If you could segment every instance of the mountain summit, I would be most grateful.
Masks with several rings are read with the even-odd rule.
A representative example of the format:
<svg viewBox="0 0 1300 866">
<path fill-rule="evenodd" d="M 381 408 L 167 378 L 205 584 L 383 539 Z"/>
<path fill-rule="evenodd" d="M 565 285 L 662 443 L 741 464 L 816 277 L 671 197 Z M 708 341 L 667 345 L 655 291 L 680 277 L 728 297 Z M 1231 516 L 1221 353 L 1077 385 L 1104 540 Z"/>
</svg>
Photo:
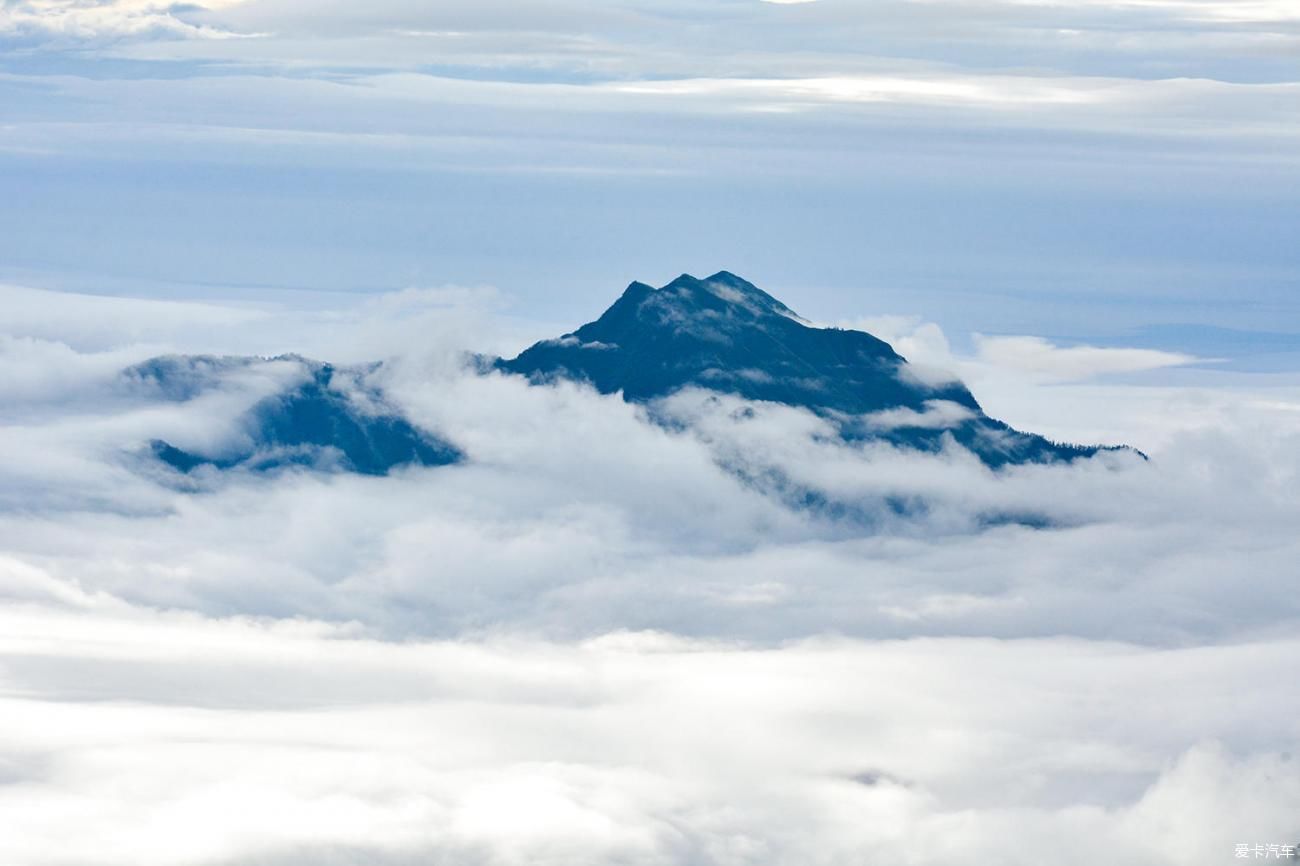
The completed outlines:
<svg viewBox="0 0 1300 866">
<path fill-rule="evenodd" d="M 832 422 L 847 441 L 881 439 L 902 446 L 937 452 L 949 440 L 964 446 L 993 468 L 1012 463 L 1064 461 L 1094 455 L 1100 448 L 1059 444 L 1015 429 L 985 415 L 972 393 L 958 381 L 934 382 L 918 374 L 889 344 L 863 331 L 815 327 L 755 285 L 725 270 L 702 280 L 685 273 L 659 289 L 635 281 L 600 318 L 558 338 L 538 342 L 513 359 L 496 361 L 498 369 L 543 381 L 561 377 L 585 381 L 603 393 L 620 392 L 628 402 L 649 402 L 689 386 L 808 409 Z"/>
</svg>

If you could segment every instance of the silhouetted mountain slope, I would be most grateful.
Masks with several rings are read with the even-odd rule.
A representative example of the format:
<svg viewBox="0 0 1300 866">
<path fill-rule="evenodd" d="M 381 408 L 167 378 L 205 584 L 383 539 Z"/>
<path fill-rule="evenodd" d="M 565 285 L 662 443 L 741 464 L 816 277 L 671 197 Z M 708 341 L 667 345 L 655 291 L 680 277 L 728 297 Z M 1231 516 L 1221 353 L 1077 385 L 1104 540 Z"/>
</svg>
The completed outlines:
<svg viewBox="0 0 1300 866">
<path fill-rule="evenodd" d="M 995 467 L 1011 463 L 1060 461 L 1095 454 L 1099 448 L 1065 445 L 1019 431 L 985 415 L 970 391 L 958 382 L 928 382 L 886 343 L 861 331 L 813 327 L 768 293 L 726 271 L 702 280 L 685 274 L 659 289 L 635 281 L 600 318 L 560 337 L 535 344 L 511 360 L 497 360 L 497 368 L 541 381 L 560 376 L 588 382 L 603 393 L 621 392 L 628 401 L 647 402 L 691 386 L 809 409 L 834 422 L 844 439 L 879 439 L 914 448 L 937 451 L 949 436 Z"/>
<path fill-rule="evenodd" d="M 440 465 L 456 462 L 462 457 L 456 448 L 417 429 L 403 417 L 384 407 L 379 393 L 364 383 L 364 374 L 374 369 L 342 368 L 294 356 L 271 359 L 172 356 L 153 359 L 125 370 L 122 377 L 128 386 L 171 401 L 189 401 L 261 366 L 279 365 L 278 375 L 283 381 L 239 416 L 235 434 L 226 441 L 181 447 L 160 439 L 150 443 L 155 456 L 183 473 L 204 465 L 226 468 L 237 466 L 263 470 L 289 465 L 301 465 L 379 475 L 405 464 Z"/>
</svg>

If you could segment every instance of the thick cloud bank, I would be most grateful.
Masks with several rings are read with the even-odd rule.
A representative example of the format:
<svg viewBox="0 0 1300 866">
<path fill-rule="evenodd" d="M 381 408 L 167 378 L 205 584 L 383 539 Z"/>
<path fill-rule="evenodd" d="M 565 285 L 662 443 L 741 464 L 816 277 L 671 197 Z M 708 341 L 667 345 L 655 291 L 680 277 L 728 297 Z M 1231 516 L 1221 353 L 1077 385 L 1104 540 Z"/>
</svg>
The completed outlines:
<svg viewBox="0 0 1300 866">
<path fill-rule="evenodd" d="M 955 355 L 936 326 L 895 321 L 887 338 L 938 376 L 959 371 L 992 413 L 1063 439 L 1131 443 L 1151 453 L 992 472 L 958 448 L 932 456 L 839 443 L 812 414 L 691 391 L 667 399 L 653 412 L 568 384 L 544 388 L 465 365 L 462 349 L 509 350 L 555 328 L 505 326 L 485 292 L 413 291 L 342 309 L 237 308 L 65 296 L 5 288 L 0 389 L 0 861 L 17 864 L 470 863 L 1228 863 L 1237 843 L 1294 843 L 1300 820 L 1296 565 L 1300 560 L 1300 387 L 1279 376 L 1152 385 L 1095 378 L 1194 361 L 1182 355 L 1062 348 L 1038 339 L 978 341 L 976 355 Z M 386 358 L 377 376 L 391 405 L 461 449 L 464 462 L 373 477 L 308 471 L 203 473 L 183 481 L 140 449 L 161 434 L 220 435 L 284 373 L 273 364 L 189 402 L 153 400 L 122 384 L 121 369 L 162 352 L 279 354 L 291 350 L 337 363 Z"/>
<path fill-rule="evenodd" d="M 141 612 L 82 597 L 72 610 L 10 605 L 3 616 L 5 684 L 0 812 L 8 817 L 0 858 L 22 864 L 126 864 L 704 863 L 1152 864 L 1227 863 L 1237 842 L 1271 840 L 1295 826 L 1300 784 L 1293 755 L 1300 701 L 1289 687 L 1300 645 L 1293 639 L 1168 651 L 1100 642 L 955 639 L 870 643 L 821 639 L 765 650 L 652 635 L 615 634 L 575 645 L 523 641 L 382 644 L 304 622 L 257 623 Z"/>
</svg>

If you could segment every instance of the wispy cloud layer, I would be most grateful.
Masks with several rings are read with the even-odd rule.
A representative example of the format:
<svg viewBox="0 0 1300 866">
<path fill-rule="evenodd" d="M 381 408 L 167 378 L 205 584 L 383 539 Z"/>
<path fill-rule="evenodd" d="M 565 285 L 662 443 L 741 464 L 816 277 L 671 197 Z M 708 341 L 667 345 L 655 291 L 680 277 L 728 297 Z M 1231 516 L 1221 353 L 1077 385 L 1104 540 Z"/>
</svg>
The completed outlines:
<svg viewBox="0 0 1300 866">
<path fill-rule="evenodd" d="M 233 6 L 245 0 L 208 0 L 205 7 L 147 0 L 92 0 L 86 3 L 79 0 L 13 0 L 0 7 L 0 33 L 46 33 L 53 37 L 80 39 L 172 37 L 199 38 L 228 38 L 239 35 L 230 31 L 192 23 L 185 19 L 185 13 Z"/>
<path fill-rule="evenodd" d="M 1294 311 L 1294 251 L 1283 228 L 1295 221 L 1300 102 L 1293 62 L 1300 40 L 1290 6 L 1280 3 L 761 2 L 633 2 L 317 3 L 265 0 L 195 6 L 146 2 L 70 3 L 7 3 L 0 16 L 6 58 L 0 68 L 0 158 L 9 184 L 0 200 L 0 278 L 95 289 L 99 278 L 158 284 L 392 289 L 414 282 L 493 280 L 541 304 L 549 296 L 604 292 L 613 276 L 663 267 L 739 268 L 840 295 L 859 285 L 895 286 L 906 299 L 928 294 L 928 316 L 1011 297 L 1053 304 L 1106 294 L 1132 326 L 1174 321 L 1162 307 L 1170 301 L 1245 292 L 1256 302 L 1227 311 L 1236 317 Z M 65 237 L 90 238 L 69 255 Z M 564 271 L 566 286 L 543 276 Z"/>
<path fill-rule="evenodd" d="M 1167 651 L 1068 641 L 935 640 L 877 643 L 817 639 L 767 651 L 649 634 L 608 636 L 576 645 L 514 641 L 380 644 L 313 624 L 207 620 L 86 602 L 80 610 L 9 606 L 2 616 L 5 683 L 0 811 L 12 820 L 0 846 L 6 862 L 28 864 L 416 863 L 444 857 L 471 863 L 759 863 L 790 860 L 828 864 L 874 862 L 1038 864 L 1050 848 L 1052 863 L 1209 864 L 1225 862 L 1239 841 L 1290 839 L 1300 792 L 1291 756 L 1300 739 L 1295 691 L 1277 687 L 1293 673 L 1297 643 L 1286 637 L 1233 646 Z"/>
<path fill-rule="evenodd" d="M 928 456 L 833 444 L 813 415 L 691 392 L 655 409 L 690 425 L 674 433 L 620 400 L 571 385 L 544 387 L 465 369 L 459 348 L 517 346 L 531 338 L 502 323 L 495 292 L 453 288 L 404 292 L 348 306 L 245 307 L 80 297 L 9 288 L 0 358 L 5 383 L 0 448 L 0 772 L 0 860 L 24 866 L 75 864 L 413 863 L 446 858 L 472 863 L 1043 863 L 1151 864 L 1221 864 L 1237 843 L 1293 839 L 1298 728 L 1294 680 L 1300 395 L 1293 386 L 1208 390 L 1101 383 L 1092 376 L 1187 359 L 1074 351 L 1027 338 L 955 353 L 935 324 L 882 318 L 877 329 L 941 367 L 981 371 L 977 397 L 1001 385 L 1012 418 L 1053 405 L 1064 439 L 1102 428 L 1152 450 L 1150 464 L 1131 457 L 993 473 L 960 451 Z M 330 360 L 387 356 L 381 375 L 392 401 L 466 451 L 466 464 L 375 478 L 307 473 L 213 476 L 185 488 L 137 456 L 140 443 L 164 429 L 220 430 L 280 368 L 267 364 L 189 404 L 150 402 L 114 378 L 123 365 L 155 351 L 277 351 L 284 342 Z M 768 479 L 775 472 L 851 511 L 795 509 Z M 880 423 L 948 423 L 950 406 L 909 417 Z M 926 506 L 903 515 L 881 504 L 902 500 Z"/>
</svg>

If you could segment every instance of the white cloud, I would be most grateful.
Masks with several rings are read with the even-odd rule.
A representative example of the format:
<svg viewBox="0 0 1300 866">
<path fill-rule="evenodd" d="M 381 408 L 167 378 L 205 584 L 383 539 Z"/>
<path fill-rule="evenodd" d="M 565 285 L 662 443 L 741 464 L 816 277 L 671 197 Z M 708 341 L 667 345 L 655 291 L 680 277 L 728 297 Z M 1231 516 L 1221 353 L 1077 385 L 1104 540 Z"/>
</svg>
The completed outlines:
<svg viewBox="0 0 1300 866">
<path fill-rule="evenodd" d="M 0 33 L 30 30 L 43 31 L 55 36 L 85 39 L 159 35 L 215 39 L 233 37 L 237 35 L 228 31 L 187 22 L 182 14 L 185 10 L 182 4 L 152 0 L 14 0 L 0 6 Z M 205 8 L 217 10 L 237 5 L 247 0 L 205 0 Z"/>
<path fill-rule="evenodd" d="M 10 318 L 0 362 L 9 373 L 0 454 L 0 820 L 0 860 L 20 866 L 363 862 L 578 863 L 1038 863 L 1047 849 L 1084 864 L 1219 864 L 1239 841 L 1284 841 L 1294 832 L 1299 706 L 1280 684 L 1294 680 L 1300 395 L 1290 390 L 1163 389 L 1065 384 L 952 352 L 941 330 L 908 317 L 877 321 L 878 332 L 983 374 L 982 387 L 1018 413 L 1045 412 L 1071 437 L 1096 428 L 1161 431 L 1152 463 L 1126 458 L 992 473 L 960 450 L 932 457 L 833 442 L 823 421 L 803 411 L 687 392 L 655 408 L 693 424 L 679 433 L 648 423 L 643 410 L 576 386 L 530 387 L 517 378 L 467 375 L 456 353 L 467 342 L 505 343 L 492 291 L 414 290 L 336 309 L 263 306 L 254 317 L 167 305 L 52 298 L 50 323 L 30 311 Z M 111 369 L 144 350 L 138 334 L 173 348 L 241 351 L 273 336 L 347 359 L 380 350 L 391 358 L 381 373 L 393 400 L 465 449 L 467 464 L 373 478 L 303 474 L 232 477 L 197 494 L 173 489 L 122 457 L 122 450 L 160 428 L 216 432 L 250 396 L 233 387 L 196 404 L 160 408 L 109 388 Z M 818 512 L 787 507 L 775 474 L 842 507 Z M 1035 515 L 1056 519 L 1056 530 L 979 523 Z M 902 499 L 929 510 L 905 517 L 886 505 Z"/>
<path fill-rule="evenodd" d="M 883 410 L 866 416 L 867 423 L 876 429 L 888 430 L 908 428 L 944 429 L 956 426 L 961 422 L 974 417 L 974 413 L 971 409 L 951 401 L 939 400 L 927 401 L 922 411 L 905 408 Z"/>
<path fill-rule="evenodd" d="M 468 464 L 377 479 L 288 475 L 278 480 L 238 477 L 198 497 L 171 491 L 126 458 L 151 438 L 219 442 L 262 386 L 230 387 L 186 404 L 148 405 L 105 386 L 117 359 L 136 356 L 134 319 L 92 309 L 96 322 L 124 322 L 120 333 L 94 332 L 92 354 L 19 336 L 8 341 L 4 362 L 19 380 L 11 389 L 0 461 L 9 515 L 0 525 L 0 539 L 16 556 L 76 573 L 88 589 L 149 603 L 213 611 L 357 619 L 384 633 L 445 633 L 501 626 L 590 634 L 625 625 L 763 637 L 814 633 L 827 624 L 860 635 L 1069 633 L 1159 641 L 1245 632 L 1295 616 L 1292 606 L 1268 603 L 1299 551 L 1277 528 L 1298 513 L 1280 481 L 1296 471 L 1293 451 L 1300 397 L 1293 389 L 1245 391 L 1066 384 L 951 353 L 941 330 L 902 319 L 877 329 L 911 350 L 929 346 L 939 366 L 975 372 L 975 393 L 995 416 L 1066 441 L 1128 442 L 1154 455 L 1151 465 L 1121 455 L 1076 467 L 1035 467 L 994 475 L 958 448 L 936 457 L 839 444 L 823 421 L 803 411 L 687 392 L 655 409 L 690 423 L 689 434 L 649 425 L 640 409 L 578 387 L 532 388 L 519 379 L 466 373 L 459 351 L 474 345 L 510 345 L 480 310 L 446 307 L 447 292 L 416 291 L 338 311 L 266 311 L 255 322 L 203 327 L 170 309 L 173 350 L 195 342 L 206 351 L 248 351 L 269 333 L 332 361 L 390 356 L 381 374 L 393 401 L 466 452 Z M 1073 528 L 1046 533 L 1015 527 L 973 533 L 982 523 L 1016 518 L 1054 520 Z M 915 417 L 892 414 L 882 422 L 948 425 L 961 414 L 941 404 Z M 1255 539 L 1251 585 L 1236 582 L 1237 533 Z M 791 511 L 783 503 L 805 490 L 827 498 L 825 514 Z M 1091 572 L 1102 567 L 1127 579 L 1085 592 Z M 872 581 L 854 580 L 863 559 L 877 563 Z M 1204 619 L 1200 611 L 1216 604 L 1233 614 Z M 1195 578 L 1185 580 L 1189 551 L 1196 551 Z M 134 563 L 160 578 L 142 583 Z M 900 517 L 898 502 L 925 510 Z"/>
<path fill-rule="evenodd" d="M 1064 9 L 1094 9 L 1119 13 L 1166 12 L 1172 19 L 1193 23 L 1286 23 L 1300 20 L 1300 7 L 1292 0 L 992 0 L 988 6 L 1041 7 Z M 966 0 L 916 0 L 941 5 L 972 5 Z"/>
<path fill-rule="evenodd" d="M 250 325 L 265 317 L 265 311 L 255 306 L 241 307 L 229 303 L 209 304 L 192 300 L 180 301 L 127 298 L 59 292 L 0 284 L 0 329 L 11 335 L 61 342 L 83 349 L 101 349 L 142 343 L 148 351 L 165 345 L 170 336 L 203 328 L 228 329 Z"/>
<path fill-rule="evenodd" d="M 1100 101 L 1105 95 L 1104 87 L 1056 79 L 1003 76 L 964 76 L 876 76 L 794 79 L 691 79 L 662 82 L 651 81 L 609 85 L 622 92 L 634 94 L 722 97 L 736 104 L 757 98 L 793 108 L 811 103 L 896 103 L 991 106 L 1034 106 L 1044 104 L 1074 104 Z"/>
<path fill-rule="evenodd" d="M 1295 695 L 1276 686 L 1293 675 L 1297 645 L 1290 637 L 1232 646 L 1164 651 L 1057 640 L 805 641 L 770 650 L 649 634 L 622 634 L 575 644 L 501 638 L 487 642 L 376 643 L 311 623 L 220 621 L 126 609 L 88 613 L 29 605 L 0 612 L 5 784 L 0 784 L 0 813 L 9 818 L 0 856 L 14 864 L 401 863 L 443 858 L 484 863 L 814 862 L 1041 863 L 1045 846 L 1079 863 L 1208 865 L 1225 861 L 1238 841 L 1291 839 L 1299 789 L 1289 756 L 1300 742 Z"/>
<path fill-rule="evenodd" d="M 653 4 L 570 2 L 541 7 L 503 0 L 487 4 L 304 4 L 290 0 L 221 3 L 198 11 L 147 0 L 82 4 L 64 0 L 35 0 L 6 7 L 8 28 L 36 27 L 55 32 L 143 37 L 111 40 L 102 50 L 133 59 L 211 61 L 234 65 L 194 78 L 77 82 L 42 73 L 37 80 L 73 91 L 127 89 L 111 119 L 128 117 L 137 134 L 159 119 L 139 117 L 140 110 L 191 118 L 191 99 L 223 88 L 221 80 L 245 66 L 262 81 L 228 83 L 249 90 L 240 100 L 217 94 L 201 113 L 213 134 L 324 136 L 356 117 L 369 147 L 412 148 L 410 124 L 438 125 L 388 100 L 415 98 L 448 106 L 504 106 L 515 121 L 545 139 L 550 128 L 530 106 L 611 116 L 627 130 L 628 114 L 762 114 L 783 129 L 815 121 L 795 116 L 810 112 L 872 117 L 889 129 L 899 121 L 983 130 L 990 123 L 1020 128 L 1112 133 L 1132 148 L 1134 130 L 1167 157 L 1165 135 L 1198 132 L 1205 141 L 1180 141 L 1180 147 L 1295 139 L 1295 123 L 1278 105 L 1295 102 L 1295 77 L 1236 73 L 1235 69 L 1284 54 L 1296 35 L 1264 27 L 1269 14 L 1286 12 L 1285 3 L 1008 4 L 1001 2 L 955 3 L 809 4 L 792 15 L 763 3 Z M 40 125 L 29 122 L 7 132 L 13 147 L 42 147 Z M 157 30 L 169 35 L 260 34 L 258 39 L 148 39 Z M 644 143 L 661 125 L 653 119 L 623 137 L 625 148 Z M 322 97 L 363 105 L 339 112 L 322 105 L 323 125 L 309 116 Z M 60 119 L 77 119 L 86 106 L 84 93 Z M 294 104 L 298 130 L 286 130 L 285 104 Z M 443 79 L 427 75 L 430 56 L 449 72 Z M 1221 55 L 1230 72 L 1201 67 Z M 989 66 L 984 46 L 1009 59 Z M 1285 160 L 1274 145 L 1254 156 Z M 197 135 L 192 122 L 167 133 Z M 796 135 L 805 149 L 819 135 Z M 279 94 L 281 90 L 314 91 L 314 96 Z M 301 70 L 346 71 L 304 76 Z M 515 151 L 514 165 L 531 162 Z"/>
<path fill-rule="evenodd" d="M 924 368 L 917 375 L 950 381 L 954 378 L 978 381 L 995 369 L 1000 376 L 1011 375 L 1020 384 L 1026 384 L 1023 376 L 1034 382 L 1068 382 L 1085 381 L 1108 375 L 1143 372 L 1206 362 L 1210 360 L 1184 353 L 1129 347 L 1103 347 L 1088 345 L 1061 346 L 1039 336 L 971 334 L 975 352 L 970 355 L 955 352 L 943 331 L 937 324 L 912 317 L 895 315 L 858 318 L 839 322 L 838 326 L 866 330 L 889 343 L 912 364 Z"/>
<path fill-rule="evenodd" d="M 1063 381 L 1085 380 L 1108 374 L 1139 372 L 1195 363 L 1202 360 L 1186 354 L 1147 349 L 1105 348 L 1085 345 L 1068 347 L 1057 346 L 1043 338 L 1027 336 L 995 336 L 975 335 L 976 356 L 979 361 L 999 367 L 1045 377 L 1050 380 Z"/>
</svg>

